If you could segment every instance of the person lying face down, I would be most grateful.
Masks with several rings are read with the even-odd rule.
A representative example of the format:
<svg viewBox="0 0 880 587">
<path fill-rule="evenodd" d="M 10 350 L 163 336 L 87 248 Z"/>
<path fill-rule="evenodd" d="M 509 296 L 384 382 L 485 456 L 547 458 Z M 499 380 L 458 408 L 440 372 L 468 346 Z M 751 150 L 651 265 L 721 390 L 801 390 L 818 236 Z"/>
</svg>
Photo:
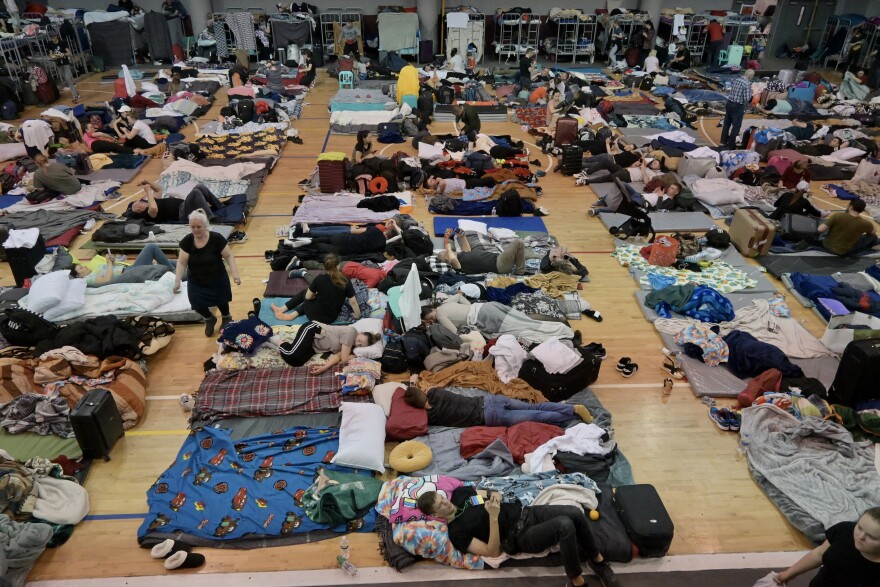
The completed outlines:
<svg viewBox="0 0 880 587">
<path fill-rule="evenodd" d="M 484 397 L 470 397 L 457 394 L 443 388 L 433 388 L 425 392 L 414 386 L 408 386 L 404 394 L 404 401 L 412 407 L 426 410 L 429 425 L 465 428 L 473 426 L 501 426 L 508 427 L 523 422 L 539 422 L 563 426 L 578 417 L 586 423 L 592 422 L 592 416 L 585 406 L 547 402 L 534 404 L 498 395 L 492 395 Z"/>
<path fill-rule="evenodd" d="M 589 527 L 582 507 L 544 505 L 532 506 L 524 514 L 521 503 L 501 503 L 501 495 L 495 491 L 487 496 L 479 494 L 473 486 L 463 486 L 454 490 L 450 498 L 431 490 L 418 497 L 417 506 L 423 513 L 444 519 L 447 523 L 450 542 L 460 551 L 487 557 L 498 557 L 504 552 L 509 554 L 526 553 L 541 553 L 553 546 L 558 546 L 569 584 L 578 587 L 586 584 L 581 563 L 585 555 L 588 565 L 605 587 L 617 587 L 619 584 L 609 563 L 603 556 Z"/>
</svg>

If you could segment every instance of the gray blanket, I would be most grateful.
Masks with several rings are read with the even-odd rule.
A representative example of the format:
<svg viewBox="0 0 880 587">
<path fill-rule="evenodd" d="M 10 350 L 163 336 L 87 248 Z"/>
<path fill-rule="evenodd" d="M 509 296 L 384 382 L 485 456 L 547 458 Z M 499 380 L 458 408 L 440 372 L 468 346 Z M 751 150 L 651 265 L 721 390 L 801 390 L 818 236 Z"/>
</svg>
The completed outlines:
<svg viewBox="0 0 880 587">
<path fill-rule="evenodd" d="M 8 516 L 0 513 L 0 575 L 14 587 L 24 587 L 27 575 L 53 535 L 52 527 L 48 524 L 36 523 L 20 523 L 12 521 Z"/>
<path fill-rule="evenodd" d="M 297 223 L 345 223 L 349 222 L 372 223 L 382 222 L 399 214 L 399 210 L 378 213 L 365 208 L 358 208 L 357 203 L 364 198 L 357 196 L 347 196 L 343 194 L 307 195 L 294 214 L 293 221 Z"/>
<path fill-rule="evenodd" d="M 433 454 L 433 459 L 428 467 L 410 474 L 415 477 L 434 475 L 448 475 L 464 481 L 476 481 L 483 477 L 491 477 L 507 475 L 516 470 L 517 466 L 509 449 L 501 439 L 497 439 L 481 452 L 469 459 L 464 459 L 460 453 L 460 438 L 464 429 L 450 429 L 414 439 L 429 446 Z"/>
<path fill-rule="evenodd" d="M 36 227 L 40 229 L 40 233 L 46 241 L 56 238 L 69 230 L 85 224 L 89 219 L 102 219 L 115 218 L 115 215 L 97 211 L 85 210 L 70 210 L 66 211 L 56 210 L 41 210 L 14 212 L 0 218 L 0 226 L 23 229 Z"/>
<path fill-rule="evenodd" d="M 790 500 L 796 506 L 814 518 L 825 528 L 844 521 L 855 521 L 866 509 L 880 505 L 880 475 L 874 465 L 874 448 L 871 442 L 856 443 L 849 432 L 838 424 L 809 416 L 802 421 L 772 405 L 762 405 L 743 410 L 741 437 L 749 439 L 745 447 L 750 467 Z"/>
</svg>

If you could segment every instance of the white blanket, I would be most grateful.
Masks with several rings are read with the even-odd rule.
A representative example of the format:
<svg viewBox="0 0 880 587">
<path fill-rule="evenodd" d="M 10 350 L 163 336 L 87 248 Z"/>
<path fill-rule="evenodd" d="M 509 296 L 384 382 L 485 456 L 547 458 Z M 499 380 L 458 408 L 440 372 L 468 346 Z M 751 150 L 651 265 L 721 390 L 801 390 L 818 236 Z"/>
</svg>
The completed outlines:
<svg viewBox="0 0 880 587">
<path fill-rule="evenodd" d="M 356 125 L 377 125 L 381 123 L 389 122 L 399 114 L 405 115 L 412 111 L 408 105 L 404 104 L 401 108 L 388 111 L 335 111 L 331 113 L 330 124 L 343 126 Z"/>
<path fill-rule="evenodd" d="M 8 213 L 42 209 L 49 210 L 71 210 L 88 207 L 107 200 L 106 194 L 122 185 L 118 182 L 106 180 L 93 182 L 89 185 L 83 185 L 80 191 L 61 199 L 51 200 L 37 204 L 30 203 L 25 199 L 4 209 Z"/>
<path fill-rule="evenodd" d="M 165 175 L 180 171 L 187 172 L 197 177 L 206 177 L 214 179 L 219 179 L 238 180 L 245 176 L 263 169 L 265 165 L 261 163 L 253 163 L 245 162 L 222 166 L 212 166 L 208 167 L 183 159 L 179 159 L 170 165 L 161 175 Z"/>
</svg>

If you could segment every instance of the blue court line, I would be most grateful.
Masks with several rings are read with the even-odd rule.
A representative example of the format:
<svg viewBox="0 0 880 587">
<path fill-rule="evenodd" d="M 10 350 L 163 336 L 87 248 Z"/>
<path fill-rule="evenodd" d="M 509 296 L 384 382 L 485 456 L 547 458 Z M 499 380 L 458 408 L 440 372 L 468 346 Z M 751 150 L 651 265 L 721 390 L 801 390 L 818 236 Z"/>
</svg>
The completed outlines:
<svg viewBox="0 0 880 587">
<path fill-rule="evenodd" d="M 328 129 L 322 149 L 320 153 L 324 153 L 326 150 L 327 145 L 329 141 L 330 135 L 331 133 L 329 127 Z"/>
<path fill-rule="evenodd" d="M 146 513 L 143 513 L 141 514 L 117 514 L 89 515 L 84 518 L 84 520 L 91 521 L 114 520 L 135 519 L 144 519 L 150 514 Z"/>
</svg>

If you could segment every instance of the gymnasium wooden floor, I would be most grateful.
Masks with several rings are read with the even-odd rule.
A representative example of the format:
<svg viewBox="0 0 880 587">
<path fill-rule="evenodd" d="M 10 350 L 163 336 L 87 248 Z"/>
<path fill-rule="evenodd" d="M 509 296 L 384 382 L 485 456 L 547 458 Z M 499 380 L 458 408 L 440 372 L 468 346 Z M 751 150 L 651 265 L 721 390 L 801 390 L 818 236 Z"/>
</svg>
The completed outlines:
<svg viewBox="0 0 880 587">
<path fill-rule="evenodd" d="M 671 555 L 797 551 L 810 546 L 787 522 L 750 479 L 734 433 L 720 431 L 707 416 L 707 407 L 693 396 L 686 383 L 677 382 L 670 397 L 662 398 L 661 341 L 635 304 L 633 281 L 612 257 L 612 239 L 598 219 L 587 217 L 586 210 L 595 197 L 588 188 L 575 188 L 572 178 L 549 172 L 556 161 L 533 148 L 531 159 L 538 158 L 549 175 L 539 181 L 545 192 L 541 202 L 552 214 L 544 220 L 550 231 L 588 266 L 592 280 L 584 286 L 583 296 L 606 317 L 603 323 L 583 319 L 574 325 L 584 333 L 584 340 L 603 342 L 610 355 L 593 389 L 614 416 L 616 436 L 633 469 L 636 482 L 655 484 L 677 526 Z M 200 325 L 179 326 L 170 345 L 149 361 L 148 410 L 145 419 L 116 445 L 111 462 L 95 462 L 86 483 L 91 503 L 91 515 L 79 525 L 67 545 L 44 553 L 30 575 L 30 581 L 161 575 L 165 568 L 136 544 L 136 531 L 146 510 L 145 491 L 173 459 L 186 434 L 187 418 L 178 405 L 178 395 L 196 390 L 202 377 L 202 362 L 217 349 L 214 340 L 206 338 Z M 324 150 L 352 151 L 354 137 L 329 135 L 327 103 L 338 84 L 322 72 L 296 125 L 305 144 L 290 143 L 264 186 L 246 228 L 248 242 L 232 246 L 244 282 L 234 290 L 233 316 L 244 317 L 252 298 L 261 296 L 269 270 L 262 253 L 276 246 L 275 226 L 287 224 L 298 194 L 297 183 L 312 171 L 316 156 Z M 303 545 L 246 551 L 203 549 L 208 563 L 196 573 L 219 573 L 336 569 L 337 540 Z M 384 566 L 374 534 L 357 534 L 350 538 L 354 563 L 360 568 Z M 86 104 L 110 99 L 113 86 L 102 85 L 95 74 L 78 85 Z M 532 139 L 512 122 L 485 122 L 484 133 L 511 134 L 528 142 Z M 821 335 L 824 325 L 795 301 L 791 309 L 813 334 Z M 623 379 L 613 367 L 621 356 L 630 356 L 641 368 L 633 378 Z M 152 160 L 137 178 L 154 180 L 162 170 L 162 161 Z M 125 198 L 107 207 L 119 213 L 136 191 L 133 184 L 122 187 Z M 416 201 L 414 216 L 430 227 L 432 220 L 423 201 Z M 711 139 L 719 137 L 715 119 L 707 119 L 702 126 Z M 836 210 L 843 207 L 823 197 L 813 197 L 818 206 Z M 225 99 L 222 89 L 207 119 L 216 116 Z M 0 266 L 0 283 L 10 284 L 8 265 Z M 449 132 L 451 123 L 434 123 L 436 132 Z M 388 146 L 390 150 L 412 150 L 409 144 Z M 85 234 L 74 243 L 74 250 L 89 240 Z M 36 117 L 42 109 L 32 108 L 24 114 Z M 78 250 L 77 254 L 89 257 L 92 251 Z M 191 139 L 192 126 L 184 130 Z"/>
</svg>

